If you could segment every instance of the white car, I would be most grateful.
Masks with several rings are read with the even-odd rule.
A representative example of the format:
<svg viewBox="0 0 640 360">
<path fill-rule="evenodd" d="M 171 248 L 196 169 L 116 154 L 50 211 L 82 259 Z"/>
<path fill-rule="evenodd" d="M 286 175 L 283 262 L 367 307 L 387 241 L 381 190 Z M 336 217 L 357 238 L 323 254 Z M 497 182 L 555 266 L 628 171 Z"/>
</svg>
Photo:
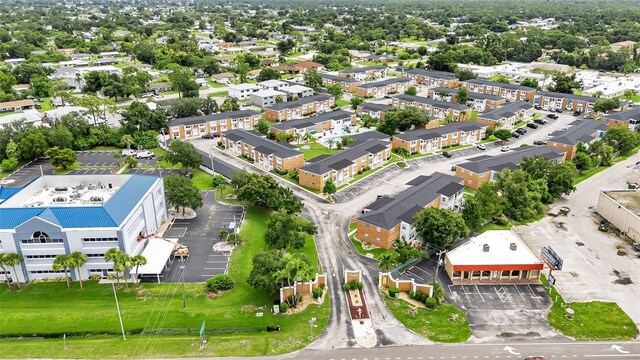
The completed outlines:
<svg viewBox="0 0 640 360">
<path fill-rule="evenodd" d="M 155 155 L 155 154 L 147 150 L 139 150 L 135 153 L 135 157 L 138 159 L 150 159 L 154 157 Z"/>
<path fill-rule="evenodd" d="M 135 156 L 136 154 L 136 150 L 132 149 L 124 149 L 121 151 L 121 155 L 126 157 L 127 156 Z"/>
<path fill-rule="evenodd" d="M 501 149 L 502 152 L 507 152 L 511 150 L 511 147 L 509 146 L 505 146 L 507 145 L 501 147 Z"/>
<path fill-rule="evenodd" d="M 483 144 L 478 144 L 477 147 L 479 150 L 486 150 L 486 146 Z"/>
</svg>

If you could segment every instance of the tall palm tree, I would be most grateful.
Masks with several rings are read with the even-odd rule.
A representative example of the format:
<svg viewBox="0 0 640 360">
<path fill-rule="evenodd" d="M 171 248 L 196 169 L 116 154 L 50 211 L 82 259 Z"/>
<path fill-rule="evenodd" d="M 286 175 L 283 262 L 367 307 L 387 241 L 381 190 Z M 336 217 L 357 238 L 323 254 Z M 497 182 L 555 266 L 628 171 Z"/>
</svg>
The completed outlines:
<svg viewBox="0 0 640 360">
<path fill-rule="evenodd" d="M 123 252 L 121 252 L 120 259 L 122 269 L 123 273 L 124 283 L 125 281 L 125 286 L 128 290 L 128 282 L 126 276 L 126 271 L 132 267 L 131 258 L 130 256 Z"/>
<path fill-rule="evenodd" d="M 3 263 L 6 265 L 11 266 L 13 270 L 12 274 L 16 277 L 16 282 L 15 280 L 19 290 L 21 287 L 19 281 L 17 280 L 17 276 L 16 265 L 17 265 L 23 262 L 24 258 L 20 254 L 14 253 L 9 253 L 4 255 Z"/>
<path fill-rule="evenodd" d="M 68 273 L 68 269 L 69 257 L 65 254 L 60 254 L 55 257 L 52 266 L 53 270 L 56 271 L 64 270 L 65 278 L 67 285 L 68 288 L 70 288 L 70 283 Z"/>
<path fill-rule="evenodd" d="M 116 280 L 119 287 L 119 281 L 120 263 L 121 251 L 117 248 L 111 248 L 106 252 L 104 256 L 105 260 L 110 261 L 114 263 L 113 268 L 116 273 Z"/>
<path fill-rule="evenodd" d="M 6 263 L 6 259 L 9 254 L 7 253 L 2 253 L 4 254 L 0 254 L 0 266 L 2 269 L 6 279 L 6 283 L 10 291 L 11 289 L 11 285 L 9 281 L 9 277 L 8 272 L 5 266 L 5 265 L 9 265 Z"/>
<path fill-rule="evenodd" d="M 80 285 L 80 289 L 83 289 L 83 283 L 81 277 L 80 269 L 87 261 L 87 256 L 83 253 L 79 251 L 73 251 L 69 256 L 68 260 L 68 264 L 69 266 L 74 268 L 76 272 Z"/>
<path fill-rule="evenodd" d="M 387 252 L 380 255 L 378 261 L 379 259 L 379 268 L 384 271 L 389 272 L 393 266 L 394 264 L 395 266 L 396 259 L 395 254 L 392 252 Z"/>
<path fill-rule="evenodd" d="M 439 305 L 444 299 L 444 289 L 440 283 L 432 282 L 428 284 L 433 287 L 433 291 L 432 296 L 436 301 Z"/>
<path fill-rule="evenodd" d="M 142 255 L 137 255 L 131 258 L 131 266 L 135 266 L 136 272 L 136 276 L 137 276 L 139 268 L 139 266 L 148 264 L 147 263 L 147 258 Z M 138 288 L 140 283 L 139 279 L 136 283 L 136 287 Z"/>
</svg>

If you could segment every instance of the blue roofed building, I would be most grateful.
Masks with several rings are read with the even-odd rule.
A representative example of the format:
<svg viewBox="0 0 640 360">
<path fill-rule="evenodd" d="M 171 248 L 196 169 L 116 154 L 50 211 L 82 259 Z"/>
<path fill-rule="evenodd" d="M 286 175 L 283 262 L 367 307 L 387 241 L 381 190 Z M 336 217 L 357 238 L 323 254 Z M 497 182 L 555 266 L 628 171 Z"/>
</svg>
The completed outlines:
<svg viewBox="0 0 640 360">
<path fill-rule="evenodd" d="M 51 269 L 55 256 L 80 251 L 87 255 L 89 261 L 79 270 L 83 280 L 94 275 L 106 278 L 113 270 L 113 263 L 105 261 L 104 253 L 111 248 L 117 248 L 132 256 L 141 254 L 146 245 L 148 236 L 156 233 L 162 224 L 168 220 L 168 216 L 162 178 L 138 175 L 69 175 L 55 176 L 51 175 L 38 178 L 23 188 L 12 188 L 0 187 L 0 253 L 19 253 L 25 259 L 16 269 L 16 275 L 12 269 L 7 268 L 8 275 L 0 272 L 0 280 L 10 279 L 14 281 L 26 282 L 31 280 L 61 277 L 61 272 Z M 77 281 L 77 274 L 71 272 L 72 279 Z"/>
</svg>

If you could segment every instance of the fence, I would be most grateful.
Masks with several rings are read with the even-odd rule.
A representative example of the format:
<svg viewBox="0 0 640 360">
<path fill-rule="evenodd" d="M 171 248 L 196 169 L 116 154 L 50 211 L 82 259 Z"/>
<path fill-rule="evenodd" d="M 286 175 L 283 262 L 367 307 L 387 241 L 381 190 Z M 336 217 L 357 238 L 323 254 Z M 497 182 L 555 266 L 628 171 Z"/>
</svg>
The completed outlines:
<svg viewBox="0 0 640 360">
<path fill-rule="evenodd" d="M 417 284 L 413 279 L 407 280 L 398 280 L 393 277 L 390 273 L 379 273 L 378 286 L 387 288 L 388 287 L 393 287 L 398 288 L 399 291 L 403 292 L 407 292 L 411 291 L 415 292 L 419 291 L 423 293 L 427 294 L 431 297 L 433 294 L 433 288 L 431 285 L 423 284 Z"/>
<path fill-rule="evenodd" d="M 308 282 L 297 282 L 293 285 L 284 287 L 280 289 L 280 303 L 284 303 L 289 296 L 294 296 L 298 294 L 311 294 L 313 290 L 322 286 L 326 284 L 326 274 L 316 274 L 314 281 Z"/>
</svg>

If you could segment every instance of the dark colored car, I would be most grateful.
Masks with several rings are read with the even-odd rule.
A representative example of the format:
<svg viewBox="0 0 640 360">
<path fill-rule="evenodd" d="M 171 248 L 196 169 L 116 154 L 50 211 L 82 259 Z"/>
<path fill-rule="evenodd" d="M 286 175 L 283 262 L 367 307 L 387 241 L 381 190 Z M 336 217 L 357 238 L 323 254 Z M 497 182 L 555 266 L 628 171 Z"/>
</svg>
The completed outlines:
<svg viewBox="0 0 640 360">
<path fill-rule="evenodd" d="M 605 232 L 607 232 L 609 229 L 609 224 L 606 220 L 602 220 L 599 225 L 598 230 Z"/>
<path fill-rule="evenodd" d="M 543 125 L 547 123 L 547 121 L 541 118 L 539 118 L 534 120 L 534 123 L 538 124 Z"/>
<path fill-rule="evenodd" d="M 554 112 L 561 113 L 562 113 L 562 109 L 558 108 L 554 110 L 556 111 Z"/>
<path fill-rule="evenodd" d="M 519 128 L 515 130 L 515 131 L 521 135 L 524 135 L 527 131 L 527 129 L 523 128 Z"/>
<path fill-rule="evenodd" d="M 213 134 L 209 133 L 202 135 L 201 139 L 213 139 L 216 137 Z"/>
<path fill-rule="evenodd" d="M 512 137 L 515 138 L 519 138 L 520 136 L 520 134 L 514 131 L 514 132 L 511 133 Z"/>
<path fill-rule="evenodd" d="M 547 114 L 546 117 L 552 119 L 558 119 L 558 116 L 555 114 Z"/>
<path fill-rule="evenodd" d="M 534 106 L 536 110 L 542 110 L 542 106 L 538 105 L 536 105 Z"/>
<path fill-rule="evenodd" d="M 530 123 L 526 124 L 526 126 L 532 129 L 536 129 L 540 126 L 538 124 L 534 123 Z"/>
<path fill-rule="evenodd" d="M 452 153 L 448 151 L 445 151 L 441 154 L 444 154 L 442 155 L 448 158 L 451 158 L 452 157 Z"/>
<path fill-rule="evenodd" d="M 536 145 L 546 145 L 546 142 L 542 140 L 534 140 L 533 144 Z"/>
<path fill-rule="evenodd" d="M 582 113 L 582 111 L 578 110 L 573 112 L 573 116 L 580 116 Z"/>
</svg>

